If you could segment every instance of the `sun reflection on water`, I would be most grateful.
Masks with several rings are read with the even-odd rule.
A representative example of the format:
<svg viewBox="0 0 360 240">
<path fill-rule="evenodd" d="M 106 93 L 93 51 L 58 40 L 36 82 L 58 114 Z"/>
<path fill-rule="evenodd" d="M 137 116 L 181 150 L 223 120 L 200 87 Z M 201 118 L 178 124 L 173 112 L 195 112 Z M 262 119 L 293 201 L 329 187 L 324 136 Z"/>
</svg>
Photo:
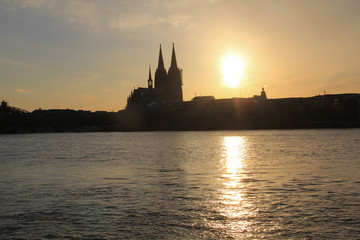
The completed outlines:
<svg viewBox="0 0 360 240">
<path fill-rule="evenodd" d="M 222 162 L 224 171 L 221 179 L 223 183 L 223 187 L 220 191 L 220 204 L 219 213 L 228 219 L 225 226 L 222 226 L 231 234 L 235 234 L 242 233 L 248 229 L 251 224 L 252 223 L 248 220 L 255 215 L 251 202 L 247 197 L 246 193 L 247 191 L 247 187 L 244 183 L 244 179 L 246 178 L 246 172 L 245 172 L 247 153 L 247 143 L 245 137 L 233 136 L 229 136 L 223 138 L 223 147 Z"/>
<path fill-rule="evenodd" d="M 233 179 L 237 181 L 237 176 L 236 178 L 237 173 L 241 173 L 243 170 L 244 164 L 244 160 L 246 156 L 246 148 L 245 141 L 243 137 L 236 137 L 230 136 L 232 137 L 224 137 L 224 151 L 223 153 L 225 157 L 225 166 L 229 175 L 233 175 Z"/>
</svg>

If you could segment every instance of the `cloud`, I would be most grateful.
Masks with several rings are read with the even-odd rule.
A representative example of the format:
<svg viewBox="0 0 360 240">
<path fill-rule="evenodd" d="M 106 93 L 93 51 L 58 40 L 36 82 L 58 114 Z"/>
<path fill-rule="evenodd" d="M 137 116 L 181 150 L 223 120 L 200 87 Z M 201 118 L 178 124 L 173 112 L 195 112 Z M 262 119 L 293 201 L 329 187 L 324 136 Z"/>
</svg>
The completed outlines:
<svg viewBox="0 0 360 240">
<path fill-rule="evenodd" d="M 100 77 L 102 77 L 102 75 L 97 73 L 87 72 L 83 72 L 85 73 L 81 73 L 81 77 L 79 77 L 78 81 L 85 83 L 93 82 L 99 80 Z"/>
<path fill-rule="evenodd" d="M 163 24 L 168 24 L 173 27 L 178 28 L 190 29 L 194 24 L 195 19 L 187 13 L 196 7 L 200 6 L 205 7 L 214 3 L 214 0 L 195 0 L 171 1 L 151 0 L 123 1 L 106 1 L 84 0 L 71 0 L 66 1 L 62 0 L 4 0 L 5 6 L 12 9 L 16 8 L 30 10 L 37 14 L 57 18 L 62 22 L 74 23 L 83 25 L 97 29 L 113 29 L 120 30 L 133 29 L 150 26 L 157 26 Z"/>
<path fill-rule="evenodd" d="M 43 6 L 52 2 L 51 0 L 3 0 L 3 3 L 7 4 L 8 6 L 17 7 L 15 6 L 22 8 L 38 8 L 43 7 Z"/>
<path fill-rule="evenodd" d="M 218 0 L 191 0 L 173 1 L 155 0 L 150 1 L 152 4 L 157 7 L 162 6 L 166 9 L 176 9 L 191 8 L 196 5 L 197 6 L 205 6 L 213 4 Z"/>
<path fill-rule="evenodd" d="M 193 20 L 192 22 L 192 17 L 190 16 L 178 14 L 176 14 L 169 17 L 169 23 L 173 26 L 177 28 L 182 27 L 183 27 L 188 30 L 192 28 L 194 25 Z"/>
<path fill-rule="evenodd" d="M 163 17 L 154 17 L 150 15 L 146 14 L 139 14 L 123 13 L 118 16 L 110 20 L 109 19 L 108 27 L 112 28 L 113 29 L 118 29 L 122 30 L 126 29 L 137 28 L 152 25 L 157 25 L 162 24 L 166 22 L 166 19 Z"/>
<path fill-rule="evenodd" d="M 24 67 L 39 68 L 39 66 L 26 62 L 15 60 L 10 59 L 6 58 L 1 58 L 0 56 L 0 64 L 12 65 L 18 67 Z"/>
<path fill-rule="evenodd" d="M 62 22 L 77 23 L 90 26 L 92 27 L 96 26 L 96 27 L 100 25 L 99 16 L 99 10 L 98 12 L 96 1 L 76 0 L 69 1 L 49 0 L 4 0 L 4 2 L 8 8 L 12 10 L 19 9 L 30 10 L 39 15 L 50 16 L 54 18 L 58 18 Z"/>
<path fill-rule="evenodd" d="M 78 101 L 90 101 L 98 98 L 99 97 L 95 94 L 79 94 L 61 93 L 54 93 L 53 95 L 61 98 L 65 100 Z"/>
<path fill-rule="evenodd" d="M 66 4 L 62 3 L 63 7 L 59 13 L 59 16 L 63 18 L 64 20 L 69 22 L 72 23 L 76 23 L 85 24 L 92 27 L 96 27 L 100 26 L 101 23 L 99 19 L 99 13 L 96 4 L 92 2 L 88 1 L 81 1 L 77 0 L 79 1 L 70 1 Z"/>
<path fill-rule="evenodd" d="M 101 79 L 105 75 L 97 74 L 99 73 L 87 72 L 80 72 L 79 75 L 71 79 L 71 83 L 69 86 L 73 89 L 78 88 L 80 89 L 97 88 L 104 83 Z"/>
<path fill-rule="evenodd" d="M 32 94 L 34 93 L 28 90 L 22 89 L 16 89 L 14 90 L 16 93 L 25 94 Z"/>
<path fill-rule="evenodd" d="M 19 0 L 21 1 L 16 1 L 24 8 L 38 8 L 46 5 L 47 4 L 51 3 L 53 1 L 49 0 L 51 1 L 43 0 Z"/>
</svg>

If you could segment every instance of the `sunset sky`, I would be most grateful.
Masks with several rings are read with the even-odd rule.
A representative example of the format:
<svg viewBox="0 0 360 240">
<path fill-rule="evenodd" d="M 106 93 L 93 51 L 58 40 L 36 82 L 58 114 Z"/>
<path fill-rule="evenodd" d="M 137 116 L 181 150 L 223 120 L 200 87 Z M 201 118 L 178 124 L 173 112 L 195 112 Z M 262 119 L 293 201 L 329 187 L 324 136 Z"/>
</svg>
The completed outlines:
<svg viewBox="0 0 360 240">
<path fill-rule="evenodd" d="M 178 1 L 160 0 L 0 0 L 0 98 L 9 101 L 9 105 L 31 110 L 38 109 L 66 108 L 73 109 L 117 111 L 125 107 L 127 97 L 134 87 L 146 87 L 149 63 L 154 77 L 158 59 L 159 45 L 161 43 L 166 67 L 170 66 L 172 42 L 175 43 L 178 66 L 183 69 L 183 86 L 184 100 L 190 100 L 196 95 L 212 95 L 216 98 L 247 97 L 259 94 L 263 85 L 269 98 L 307 97 L 325 93 L 360 93 L 360 0 L 184 0 Z M 238 87 L 232 88 L 224 84 L 221 69 L 222 60 L 228 53 L 242 57 L 245 63 L 243 77 Z"/>
</svg>

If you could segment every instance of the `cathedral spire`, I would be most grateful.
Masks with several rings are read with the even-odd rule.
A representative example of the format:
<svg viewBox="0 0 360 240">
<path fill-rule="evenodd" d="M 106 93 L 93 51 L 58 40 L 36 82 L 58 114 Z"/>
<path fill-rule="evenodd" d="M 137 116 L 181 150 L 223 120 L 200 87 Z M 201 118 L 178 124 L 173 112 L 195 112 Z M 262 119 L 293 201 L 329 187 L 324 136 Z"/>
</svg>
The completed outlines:
<svg viewBox="0 0 360 240">
<path fill-rule="evenodd" d="M 170 68 L 177 68 L 177 64 L 175 52 L 174 42 L 173 44 L 172 53 L 171 64 Z"/>
<path fill-rule="evenodd" d="M 182 88 L 182 77 L 181 70 L 178 68 L 176 58 L 174 43 L 173 42 L 171 65 L 168 72 L 168 83 L 167 88 L 168 98 L 168 102 L 181 102 L 183 101 Z"/>
<path fill-rule="evenodd" d="M 165 89 L 165 87 L 167 83 L 167 72 L 164 66 L 164 63 L 162 54 L 161 43 L 160 45 L 160 49 L 159 53 L 158 66 L 155 73 L 154 82 L 154 87 L 157 89 Z"/>
<path fill-rule="evenodd" d="M 151 89 L 153 88 L 153 81 L 151 77 L 151 68 L 149 64 L 149 75 L 148 84 L 148 88 Z"/>
<path fill-rule="evenodd" d="M 164 69 L 164 65 L 162 53 L 161 44 L 160 45 L 159 57 L 158 64 L 158 69 Z"/>
</svg>

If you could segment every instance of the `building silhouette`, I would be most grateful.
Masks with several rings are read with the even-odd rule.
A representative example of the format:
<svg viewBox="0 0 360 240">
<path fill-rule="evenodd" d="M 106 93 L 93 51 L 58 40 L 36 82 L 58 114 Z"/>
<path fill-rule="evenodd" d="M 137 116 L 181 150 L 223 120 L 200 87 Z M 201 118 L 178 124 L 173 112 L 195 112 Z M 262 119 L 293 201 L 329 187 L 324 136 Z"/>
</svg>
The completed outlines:
<svg viewBox="0 0 360 240">
<path fill-rule="evenodd" d="M 148 74 L 147 87 L 134 88 L 128 98 L 126 108 L 117 112 L 91 111 L 64 109 L 35 110 L 31 112 L 11 106 L 5 101 L 0 102 L 0 133 L 64 132 L 117 131 L 161 131 L 184 130 L 230 130 L 253 129 L 287 129 L 310 128 L 339 128 L 360 127 L 360 94 L 353 93 L 339 94 L 327 94 L 310 97 L 306 97 L 269 99 L 263 87 L 259 95 L 247 98 L 236 97 L 216 100 L 214 96 L 197 96 L 189 101 L 183 101 L 182 82 L 182 70 L 178 68 L 174 45 L 173 43 L 170 67 L 166 70 L 160 45 L 158 63 L 153 79 L 150 65 Z"/>
<path fill-rule="evenodd" d="M 177 66 L 176 56 L 175 53 L 174 45 L 173 43 L 172 55 L 170 68 L 169 68 L 167 81 L 165 85 L 166 92 L 167 94 L 167 98 L 169 102 L 182 102 L 183 100 L 182 85 L 182 75 L 181 71 Z"/>
<path fill-rule="evenodd" d="M 176 103 L 183 102 L 182 81 L 182 70 L 178 68 L 177 63 L 174 44 L 173 44 L 171 60 L 171 64 L 168 72 L 165 67 L 163 58 L 161 44 L 160 46 L 158 64 L 155 74 L 155 78 L 153 82 L 151 74 L 151 69 L 149 66 L 149 77 L 147 81 L 149 87 L 145 88 L 139 87 L 139 88 L 132 90 L 127 100 L 127 107 L 135 104 L 144 106 L 153 102 L 172 103 Z"/>
</svg>

